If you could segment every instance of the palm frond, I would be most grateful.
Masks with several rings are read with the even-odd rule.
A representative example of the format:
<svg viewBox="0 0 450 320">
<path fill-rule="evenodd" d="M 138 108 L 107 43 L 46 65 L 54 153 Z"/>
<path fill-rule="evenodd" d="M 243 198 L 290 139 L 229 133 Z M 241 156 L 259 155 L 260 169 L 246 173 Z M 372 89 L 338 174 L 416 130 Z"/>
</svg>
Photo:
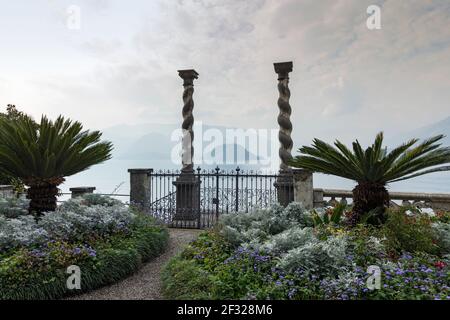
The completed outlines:
<svg viewBox="0 0 450 320">
<path fill-rule="evenodd" d="M 311 147 L 304 146 L 299 150 L 301 154 L 291 161 L 292 166 L 310 170 L 316 172 L 334 175 L 362 182 L 366 182 L 382 184 L 399 181 L 434 172 L 450 170 L 448 166 L 440 167 L 438 166 L 450 163 L 450 147 L 441 147 L 440 142 L 444 136 L 439 135 L 428 139 L 414 147 L 419 139 L 413 139 L 395 148 L 388 153 L 387 149 L 383 147 L 383 133 L 379 133 L 376 137 L 374 143 L 364 150 L 358 140 L 352 143 L 352 151 L 337 139 L 333 146 L 315 138 Z"/>
<path fill-rule="evenodd" d="M 53 179 L 72 175 L 84 170 L 96 164 L 101 163 L 111 158 L 112 144 L 108 142 L 101 142 L 101 133 L 97 131 L 84 131 L 81 123 L 72 121 L 60 116 L 53 122 L 43 115 L 40 122 L 36 124 L 30 117 L 25 116 L 13 121 L 6 119 L 0 119 L 0 172 L 26 180 L 35 179 Z"/>
</svg>

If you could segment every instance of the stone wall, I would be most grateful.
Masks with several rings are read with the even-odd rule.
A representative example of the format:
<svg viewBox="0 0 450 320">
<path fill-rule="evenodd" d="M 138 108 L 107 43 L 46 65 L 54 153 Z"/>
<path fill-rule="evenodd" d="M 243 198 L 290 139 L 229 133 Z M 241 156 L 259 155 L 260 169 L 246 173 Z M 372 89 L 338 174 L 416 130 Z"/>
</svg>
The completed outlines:
<svg viewBox="0 0 450 320">
<path fill-rule="evenodd" d="M 0 198 L 4 198 L 13 197 L 14 195 L 14 191 L 13 186 L 9 185 L 0 185 Z"/>
</svg>

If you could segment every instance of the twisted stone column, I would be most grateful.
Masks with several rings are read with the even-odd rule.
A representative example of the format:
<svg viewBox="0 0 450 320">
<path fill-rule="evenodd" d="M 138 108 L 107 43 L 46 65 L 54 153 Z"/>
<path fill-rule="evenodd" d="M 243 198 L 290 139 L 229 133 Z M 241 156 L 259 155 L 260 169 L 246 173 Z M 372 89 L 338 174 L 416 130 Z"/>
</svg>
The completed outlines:
<svg viewBox="0 0 450 320">
<path fill-rule="evenodd" d="M 183 120 L 182 127 L 183 131 L 182 154 L 182 172 L 190 173 L 194 173 L 193 166 L 193 161 L 194 151 L 193 142 L 194 138 L 193 125 L 194 121 L 193 112 L 194 105 L 193 98 L 194 89 L 193 80 L 198 78 L 198 74 L 195 70 L 191 69 L 189 70 L 179 70 L 178 72 L 180 77 L 184 80 L 183 84 L 184 88 L 183 97 L 183 103 L 184 103 L 182 111 Z"/>
<path fill-rule="evenodd" d="M 194 137 L 193 126 L 194 122 L 193 111 L 194 105 L 193 98 L 194 88 L 193 81 L 198 78 L 198 74 L 194 69 L 188 70 L 178 70 L 179 76 L 184 80 L 183 105 L 182 113 L 183 119 L 182 127 L 183 131 L 182 152 L 182 170 L 176 181 L 172 182 L 176 187 L 176 209 L 175 213 L 172 217 L 172 221 L 173 225 L 178 227 L 195 226 L 200 227 L 200 182 L 194 171 L 194 166 L 193 162 L 194 150 L 193 143 Z"/>
<path fill-rule="evenodd" d="M 280 171 L 276 181 L 274 184 L 277 190 L 277 195 L 278 201 L 281 205 L 286 206 L 291 202 L 294 201 L 294 181 L 293 172 L 288 162 L 293 158 L 291 153 L 293 145 L 293 142 L 291 138 L 292 126 L 290 119 L 292 109 L 289 103 L 290 95 L 290 91 L 288 86 L 289 80 L 289 74 L 292 70 L 293 66 L 293 62 L 283 62 L 281 63 L 274 63 L 275 72 L 278 74 L 278 84 L 279 98 L 277 103 L 279 110 L 278 120 L 279 128 L 279 136 L 278 134 L 280 145 L 279 151 L 280 163 Z"/>
<path fill-rule="evenodd" d="M 293 66 L 292 62 L 274 63 L 275 71 L 278 75 L 278 85 L 279 97 L 278 102 L 279 114 L 278 118 L 279 130 L 279 143 L 280 141 L 279 156 L 281 161 L 280 166 L 280 171 L 292 171 L 288 163 L 293 158 L 291 153 L 293 145 L 293 142 L 291 138 L 292 124 L 290 120 L 290 116 L 292 111 L 289 101 L 290 97 L 290 91 L 288 86 L 289 80 L 289 74 L 292 70 Z"/>
</svg>

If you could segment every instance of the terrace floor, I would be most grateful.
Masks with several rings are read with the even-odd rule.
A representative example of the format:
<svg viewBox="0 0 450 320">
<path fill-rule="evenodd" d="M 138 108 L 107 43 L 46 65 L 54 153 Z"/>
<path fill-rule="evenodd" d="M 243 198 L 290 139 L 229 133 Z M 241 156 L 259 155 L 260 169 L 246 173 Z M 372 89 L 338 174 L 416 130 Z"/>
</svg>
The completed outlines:
<svg viewBox="0 0 450 320">
<path fill-rule="evenodd" d="M 154 300 L 163 299 L 161 292 L 161 278 L 160 280 L 161 269 L 168 261 L 172 257 L 182 250 L 184 246 L 197 237 L 203 231 L 196 229 L 179 229 L 169 228 L 170 239 L 167 251 L 155 259 L 147 263 L 135 274 L 113 285 L 101 288 L 88 293 L 69 298 L 75 300 Z"/>
</svg>

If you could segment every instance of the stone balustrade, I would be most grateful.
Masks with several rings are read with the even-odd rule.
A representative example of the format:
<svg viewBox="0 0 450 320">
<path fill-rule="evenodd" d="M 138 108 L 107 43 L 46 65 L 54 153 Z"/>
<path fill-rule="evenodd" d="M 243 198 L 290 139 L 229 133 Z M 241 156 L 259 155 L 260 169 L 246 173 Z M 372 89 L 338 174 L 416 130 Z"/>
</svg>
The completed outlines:
<svg viewBox="0 0 450 320">
<path fill-rule="evenodd" d="M 0 185 L 0 198 L 8 198 L 14 196 L 14 190 L 13 186 L 9 185 Z"/>
<path fill-rule="evenodd" d="M 412 205 L 421 208 L 431 208 L 434 210 L 450 210 L 450 194 L 428 193 L 393 192 L 390 192 L 391 204 L 392 207 L 397 207 L 401 205 Z M 314 189 L 314 207 L 333 206 L 340 202 L 343 203 L 348 203 L 353 197 L 351 190 L 327 189 Z"/>
</svg>

